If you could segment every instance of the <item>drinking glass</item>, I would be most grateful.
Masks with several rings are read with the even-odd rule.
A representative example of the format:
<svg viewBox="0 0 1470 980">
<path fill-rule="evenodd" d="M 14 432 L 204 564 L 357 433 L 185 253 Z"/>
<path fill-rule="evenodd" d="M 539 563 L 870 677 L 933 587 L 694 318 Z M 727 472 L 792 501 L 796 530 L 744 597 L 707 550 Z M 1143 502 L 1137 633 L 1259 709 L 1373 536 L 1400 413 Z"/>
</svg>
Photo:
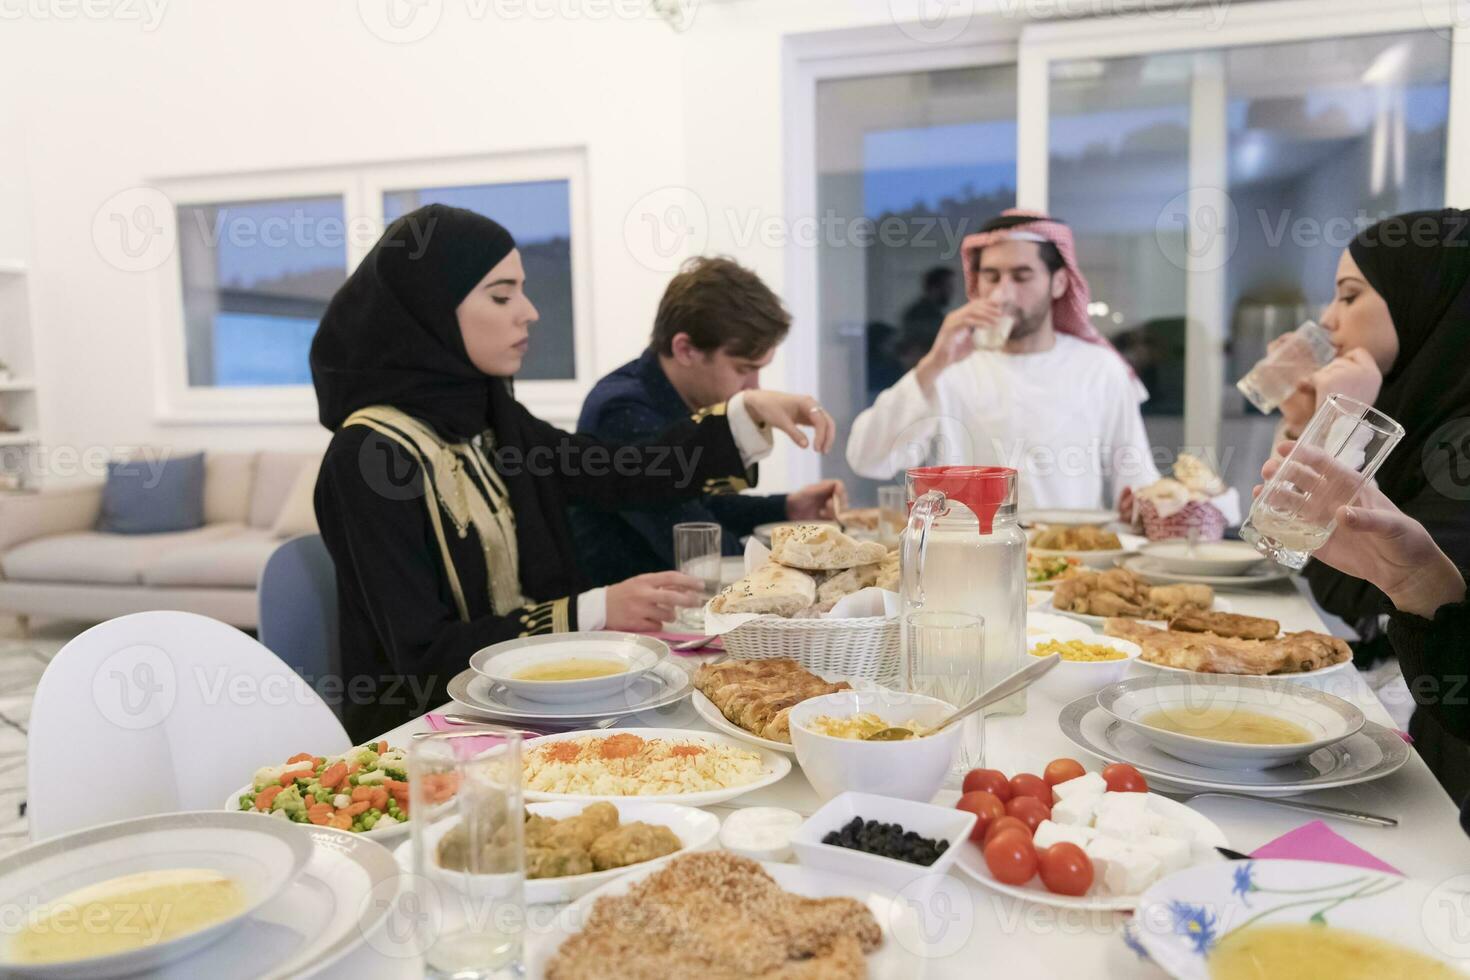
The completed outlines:
<svg viewBox="0 0 1470 980">
<path fill-rule="evenodd" d="M 1010 314 L 1005 314 L 1000 317 L 994 325 L 975 328 L 972 332 L 972 340 L 976 350 L 1000 350 L 1004 347 L 1016 323 L 1016 318 Z"/>
<path fill-rule="evenodd" d="M 721 579 L 722 527 L 716 522 L 687 522 L 674 525 L 674 553 L 676 570 L 702 581 L 702 601 L 707 602 L 719 591 Z M 700 630 L 704 629 L 704 608 L 702 604 L 698 606 L 679 608 L 675 621 L 681 626 Z"/>
<path fill-rule="evenodd" d="M 1336 351 L 1328 331 L 1313 321 L 1306 321 L 1293 331 L 1283 336 L 1284 340 L 1259 361 L 1236 384 L 1237 389 L 1263 414 L 1270 414 L 1295 391 L 1298 383 L 1336 358 Z"/>
<path fill-rule="evenodd" d="M 1337 509 L 1351 502 L 1405 433 L 1401 424 L 1365 404 L 1341 395 L 1332 395 L 1316 413 L 1275 475 L 1266 483 L 1241 530 L 1241 536 L 1263 554 L 1289 568 L 1300 571 L 1314 551 L 1325 543 L 1335 528 Z"/>
<path fill-rule="evenodd" d="M 984 620 L 980 616 L 959 612 L 925 611 L 919 608 L 904 615 L 905 642 L 904 687 L 908 691 L 940 699 L 960 708 L 983 691 Z M 982 710 L 959 723 L 965 728 L 950 776 L 960 776 L 984 764 L 984 714 Z"/>
<path fill-rule="evenodd" d="M 879 533 L 878 541 L 890 547 L 897 546 L 900 534 L 907 521 L 907 507 L 906 488 L 901 485 L 890 485 L 878 487 Z"/>
<path fill-rule="evenodd" d="M 438 931 L 424 943 L 425 976 L 447 980 L 517 980 L 522 976 L 525 917 L 521 736 L 504 734 L 490 748 L 483 747 L 486 739 L 448 731 L 412 741 L 409 754 L 410 825 L 417 887 L 427 891 L 420 901 L 440 911 Z"/>
</svg>

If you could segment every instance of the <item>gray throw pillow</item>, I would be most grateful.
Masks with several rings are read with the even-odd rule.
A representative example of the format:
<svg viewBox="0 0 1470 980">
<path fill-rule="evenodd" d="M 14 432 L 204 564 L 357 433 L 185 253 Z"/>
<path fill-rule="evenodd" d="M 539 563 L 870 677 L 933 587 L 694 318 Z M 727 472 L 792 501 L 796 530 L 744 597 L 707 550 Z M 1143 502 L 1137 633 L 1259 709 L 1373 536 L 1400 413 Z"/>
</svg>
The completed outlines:
<svg viewBox="0 0 1470 980">
<path fill-rule="evenodd" d="M 134 534 L 180 531 L 201 527 L 204 522 L 204 457 L 202 453 L 164 459 L 151 458 L 109 462 L 97 530 L 111 533 Z"/>
</svg>

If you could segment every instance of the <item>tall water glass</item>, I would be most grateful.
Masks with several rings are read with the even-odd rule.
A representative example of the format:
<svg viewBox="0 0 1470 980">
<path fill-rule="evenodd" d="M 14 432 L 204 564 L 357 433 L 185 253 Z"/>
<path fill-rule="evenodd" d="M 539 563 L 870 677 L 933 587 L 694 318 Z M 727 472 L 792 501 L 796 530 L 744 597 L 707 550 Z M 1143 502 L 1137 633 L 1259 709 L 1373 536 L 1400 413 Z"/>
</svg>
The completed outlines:
<svg viewBox="0 0 1470 980">
<path fill-rule="evenodd" d="M 1325 543 L 1335 528 L 1337 510 L 1351 501 L 1405 434 L 1403 427 L 1383 413 L 1343 395 L 1333 395 L 1318 410 L 1275 475 L 1265 485 L 1241 530 L 1241 537 L 1266 556 L 1291 569 L 1302 569 L 1313 552 Z"/>
<path fill-rule="evenodd" d="M 674 545 L 675 569 L 702 582 L 702 602 L 707 602 L 719 591 L 721 582 L 722 527 L 716 522 L 686 522 L 674 525 Z M 680 626 L 701 630 L 704 626 L 704 609 L 702 605 L 682 608 L 677 612 L 676 621 Z"/>
<path fill-rule="evenodd" d="M 887 485 L 878 487 L 878 541 L 890 547 L 896 547 L 903 528 L 907 521 L 907 503 L 906 488 L 901 485 Z"/>
<path fill-rule="evenodd" d="M 1282 340 L 1243 377 L 1236 384 L 1237 389 L 1263 414 L 1270 414 L 1295 391 L 1298 384 L 1336 357 L 1336 349 L 1327 330 L 1312 321 L 1306 321 L 1293 331 L 1284 335 Z"/>
<path fill-rule="evenodd" d="M 958 612 L 925 611 L 918 608 L 905 614 L 903 625 L 906 634 L 903 682 L 905 690 L 940 699 L 958 708 L 977 697 L 984 688 L 984 620 L 980 616 Z M 971 769 L 984 766 L 984 712 L 978 712 L 959 724 L 965 727 L 950 775 L 961 777 Z"/>
<path fill-rule="evenodd" d="M 505 735 L 487 749 L 485 739 L 460 733 L 442 733 L 412 741 L 409 757 L 410 821 L 417 887 L 426 891 L 419 899 L 426 909 L 437 911 L 438 929 L 424 941 L 425 976 L 447 980 L 509 980 L 522 977 L 525 921 L 521 738 L 514 734 Z"/>
</svg>

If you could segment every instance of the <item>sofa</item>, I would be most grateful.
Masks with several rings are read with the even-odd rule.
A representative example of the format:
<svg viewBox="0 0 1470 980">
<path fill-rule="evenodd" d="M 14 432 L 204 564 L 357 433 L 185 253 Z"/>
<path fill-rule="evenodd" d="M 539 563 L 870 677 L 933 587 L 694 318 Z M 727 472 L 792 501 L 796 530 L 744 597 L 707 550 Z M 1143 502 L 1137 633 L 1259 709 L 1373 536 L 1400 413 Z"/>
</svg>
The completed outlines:
<svg viewBox="0 0 1470 980">
<path fill-rule="evenodd" d="M 102 504 L 102 483 L 59 486 L 32 493 L 0 493 L 0 613 L 20 616 L 23 628 L 30 616 L 99 621 L 138 611 L 169 609 L 196 612 L 248 630 L 258 626 L 257 590 L 262 569 L 273 551 L 288 538 L 317 531 L 310 501 L 321 454 L 265 451 L 244 453 L 207 453 L 205 459 L 203 527 L 166 533 L 120 534 L 95 530 Z"/>
</svg>

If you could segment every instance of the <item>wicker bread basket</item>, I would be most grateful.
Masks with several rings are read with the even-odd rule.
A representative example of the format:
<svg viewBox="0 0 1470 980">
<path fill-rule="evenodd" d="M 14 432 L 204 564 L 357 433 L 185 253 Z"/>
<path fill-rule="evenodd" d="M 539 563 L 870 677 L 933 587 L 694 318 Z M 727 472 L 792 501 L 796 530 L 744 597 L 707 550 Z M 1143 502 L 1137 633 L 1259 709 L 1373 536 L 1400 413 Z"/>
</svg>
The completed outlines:
<svg viewBox="0 0 1470 980">
<path fill-rule="evenodd" d="M 746 623 L 723 634 L 724 649 L 732 658 L 749 660 L 791 658 L 813 673 L 861 678 L 885 684 L 898 680 L 900 660 L 899 620 L 895 617 L 865 617 L 842 619 L 787 619 L 764 617 Z"/>
</svg>

